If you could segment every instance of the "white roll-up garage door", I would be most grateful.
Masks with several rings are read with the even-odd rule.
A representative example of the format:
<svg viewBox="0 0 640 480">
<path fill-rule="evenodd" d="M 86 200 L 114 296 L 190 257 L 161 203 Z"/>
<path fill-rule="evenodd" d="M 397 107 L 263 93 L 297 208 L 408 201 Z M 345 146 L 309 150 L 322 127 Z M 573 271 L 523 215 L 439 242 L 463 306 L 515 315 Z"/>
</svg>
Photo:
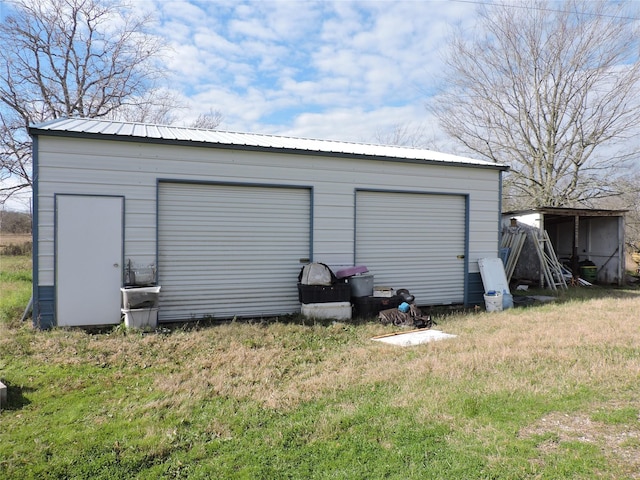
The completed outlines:
<svg viewBox="0 0 640 480">
<path fill-rule="evenodd" d="M 278 315 L 299 311 L 296 282 L 301 266 L 300 260 L 310 257 L 311 190 L 306 188 L 271 187 L 209 184 L 169 183 L 161 182 L 159 188 L 158 248 L 159 252 L 158 279 L 161 286 L 159 320 L 187 320 L 205 318 L 222 318 Z"/>
<path fill-rule="evenodd" d="M 455 304 L 464 302 L 466 202 L 465 196 L 409 193 L 358 191 L 356 195 L 356 265 L 366 265 L 374 277 L 375 284 L 399 288 L 407 288 L 415 296 L 417 305 Z"/>
</svg>

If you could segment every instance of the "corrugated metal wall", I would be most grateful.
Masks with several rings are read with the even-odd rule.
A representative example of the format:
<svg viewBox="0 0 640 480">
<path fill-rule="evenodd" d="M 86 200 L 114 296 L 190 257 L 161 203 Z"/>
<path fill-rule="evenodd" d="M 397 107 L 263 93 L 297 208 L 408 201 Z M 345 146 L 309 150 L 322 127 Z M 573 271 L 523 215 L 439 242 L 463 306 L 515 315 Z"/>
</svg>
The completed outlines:
<svg viewBox="0 0 640 480">
<path fill-rule="evenodd" d="M 251 316 L 272 315 L 299 310 L 296 285 L 297 276 L 301 267 L 300 260 L 310 256 L 310 224 L 311 194 L 309 189 L 162 182 L 159 187 L 159 282 L 161 287 L 159 319 L 164 320 L 186 320 L 206 317 L 227 318 L 237 316 Z"/>
<path fill-rule="evenodd" d="M 465 197 L 458 195 L 441 195 L 409 193 L 358 191 L 356 197 L 356 263 L 366 265 L 374 276 L 376 284 L 409 289 L 419 305 L 429 305 L 453 303 L 462 303 L 464 299 L 466 214 Z"/>
<path fill-rule="evenodd" d="M 320 157 L 311 153 L 303 155 L 229 150 L 194 146 L 159 145 L 135 142 L 55 137 L 39 137 L 37 164 L 38 183 L 37 278 L 38 291 L 44 292 L 39 299 L 51 303 L 49 287 L 54 287 L 54 197 L 56 193 L 107 195 L 122 195 L 125 199 L 125 259 L 140 265 L 162 262 L 158 257 L 158 187 L 172 182 L 215 182 L 228 185 L 246 183 L 309 187 L 301 190 L 305 192 L 304 207 L 313 211 L 313 243 L 300 258 L 309 256 L 309 249 L 313 251 L 313 259 L 334 266 L 352 265 L 356 262 L 354 238 L 356 190 L 394 189 L 407 191 L 455 194 L 468 199 L 468 278 L 479 277 L 477 259 L 497 255 L 500 171 L 486 168 L 459 167 L 390 161 L 378 159 Z M 292 278 L 286 298 L 290 299 L 296 282 Z M 40 307 L 40 313 L 49 312 L 52 306 L 47 303 Z M 309 189 L 313 189 L 313 204 L 310 208 Z M 304 231 L 308 236 L 310 227 L 307 223 Z M 287 299 L 286 306 L 290 312 L 291 305 Z"/>
</svg>

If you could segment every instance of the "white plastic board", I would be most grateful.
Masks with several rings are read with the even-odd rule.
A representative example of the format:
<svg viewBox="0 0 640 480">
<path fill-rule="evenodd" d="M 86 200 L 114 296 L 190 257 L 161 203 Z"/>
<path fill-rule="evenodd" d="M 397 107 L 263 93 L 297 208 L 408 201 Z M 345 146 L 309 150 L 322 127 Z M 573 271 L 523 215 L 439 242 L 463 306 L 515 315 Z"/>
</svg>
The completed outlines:
<svg viewBox="0 0 640 480">
<path fill-rule="evenodd" d="M 391 344 L 399 346 L 411 346 L 446 339 L 453 338 L 457 335 L 448 334 L 438 330 L 428 329 L 430 330 L 422 330 L 396 334 L 397 335 L 391 335 L 372 338 L 372 340 Z"/>
<path fill-rule="evenodd" d="M 492 290 L 503 293 L 506 292 L 510 295 L 509 284 L 506 277 L 503 261 L 499 258 L 480 258 L 478 262 L 482 279 L 484 285 L 485 293 Z"/>
</svg>

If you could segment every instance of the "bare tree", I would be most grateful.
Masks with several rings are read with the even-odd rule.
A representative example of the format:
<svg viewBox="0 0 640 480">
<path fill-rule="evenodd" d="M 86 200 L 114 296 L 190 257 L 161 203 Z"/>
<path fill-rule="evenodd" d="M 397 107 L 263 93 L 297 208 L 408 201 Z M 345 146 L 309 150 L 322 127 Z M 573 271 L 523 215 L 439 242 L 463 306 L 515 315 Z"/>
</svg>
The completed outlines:
<svg viewBox="0 0 640 480">
<path fill-rule="evenodd" d="M 214 130 L 218 128 L 222 123 L 223 117 L 222 113 L 216 110 L 211 109 L 208 113 L 204 114 L 200 114 L 196 120 L 192 122 L 189 126 L 193 128 L 197 128 Z"/>
<path fill-rule="evenodd" d="M 32 230 L 32 219 L 29 213 L 13 211 L 8 211 L 0 210 L 0 233 L 5 234 L 29 234 Z"/>
<path fill-rule="evenodd" d="M 640 122 L 640 102 L 637 96 L 640 79 L 638 14 L 628 11 L 634 4 L 596 0 L 555 2 L 537 0 L 526 4 L 519 2 L 494 4 L 480 9 L 478 37 L 466 32 L 455 35 L 446 62 L 446 85 L 442 93 L 430 107 L 437 116 L 444 130 L 474 154 L 494 162 L 510 164 L 512 168 L 505 181 L 505 204 L 513 206 L 576 206 L 592 199 L 617 194 L 616 181 L 627 161 L 637 156 L 637 148 L 630 146 L 629 139 L 637 135 Z"/>
<path fill-rule="evenodd" d="M 435 143 L 434 135 L 428 136 L 424 125 L 420 125 L 402 124 L 398 123 L 393 125 L 388 129 L 378 129 L 375 133 L 374 138 L 377 143 L 385 145 L 391 145 L 404 146 L 416 148 L 433 148 Z"/>
<path fill-rule="evenodd" d="M 176 102 L 172 96 L 157 89 L 156 83 L 162 73 L 157 61 L 163 45 L 159 39 L 145 33 L 151 21 L 150 16 L 139 16 L 125 3 L 115 0 L 17 0 L 9 3 L 8 14 L 0 25 L 0 146 L 0 203 L 13 194 L 30 189 L 32 184 L 30 141 L 26 130 L 26 126 L 57 118 L 73 116 L 115 118 L 139 120 L 167 118 Z"/>
<path fill-rule="evenodd" d="M 172 91 L 162 88 L 152 88 L 142 94 L 131 98 L 125 103 L 108 115 L 108 118 L 128 122 L 159 124 L 173 124 L 177 119 L 177 111 L 184 108 L 180 103 L 176 96 Z"/>
<path fill-rule="evenodd" d="M 600 208 L 626 210 L 625 219 L 625 241 L 631 252 L 640 252 L 640 173 L 630 171 L 625 178 L 620 178 L 617 183 L 617 188 L 619 195 L 614 196 L 598 201 L 596 206 Z"/>
</svg>

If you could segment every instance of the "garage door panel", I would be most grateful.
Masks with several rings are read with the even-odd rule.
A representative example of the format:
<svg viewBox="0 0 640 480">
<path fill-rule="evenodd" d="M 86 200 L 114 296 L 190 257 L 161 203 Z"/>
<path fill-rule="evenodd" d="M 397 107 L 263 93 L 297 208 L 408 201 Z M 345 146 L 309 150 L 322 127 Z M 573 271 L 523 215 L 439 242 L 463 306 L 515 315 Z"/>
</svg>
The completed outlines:
<svg viewBox="0 0 640 480">
<path fill-rule="evenodd" d="M 435 304 L 462 303 L 464 299 L 464 260 L 459 257 L 465 254 L 466 202 L 464 196 L 409 193 L 358 191 L 356 198 L 356 263 L 366 265 L 375 276 L 375 284 L 388 285 L 398 288 L 408 288 L 415 296 L 419 304 Z"/>
<path fill-rule="evenodd" d="M 296 281 L 300 268 L 299 259 L 310 256 L 310 226 L 311 196 L 310 189 L 303 188 L 161 183 L 159 197 L 159 280 L 162 285 L 159 318 L 163 320 L 176 320 L 206 317 L 261 316 L 291 313 L 299 310 Z"/>
</svg>

